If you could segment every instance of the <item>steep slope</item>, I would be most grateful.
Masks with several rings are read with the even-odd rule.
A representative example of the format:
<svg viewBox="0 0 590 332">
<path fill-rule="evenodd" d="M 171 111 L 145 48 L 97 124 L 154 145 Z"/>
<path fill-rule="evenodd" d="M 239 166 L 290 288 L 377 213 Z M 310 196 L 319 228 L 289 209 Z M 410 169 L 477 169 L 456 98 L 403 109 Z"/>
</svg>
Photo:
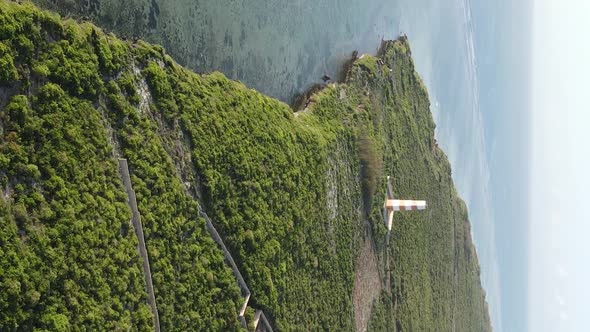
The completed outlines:
<svg viewBox="0 0 590 332">
<path fill-rule="evenodd" d="M 355 330 L 354 283 L 364 226 L 373 233 L 383 289 L 368 326 L 373 330 L 490 330 L 477 260 L 470 238 L 466 210 L 453 188 L 448 160 L 435 144 L 427 93 L 414 71 L 407 39 L 384 43 L 378 57 L 366 56 L 352 63 L 346 83 L 330 85 L 310 97 L 304 109 L 295 113 L 285 104 L 262 95 L 217 73 L 200 76 L 180 67 L 157 45 L 124 42 L 92 25 L 59 18 L 30 6 L 4 2 L 0 3 L 0 183 L 1 187 L 0 324 L 1 329 L 104 330 L 150 329 L 153 321 L 146 299 L 145 284 L 122 182 L 116 164 L 117 158 L 127 158 L 142 220 L 162 330 L 238 330 L 237 310 L 242 300 L 234 278 L 199 214 L 199 205 L 210 216 L 233 256 L 252 293 L 250 305 L 264 310 L 276 331 Z M 384 175 L 392 175 L 396 194 L 429 199 L 428 212 L 397 216 L 390 244 L 386 244 L 380 208 L 385 191 Z"/>
<path fill-rule="evenodd" d="M 174 165 L 155 129 L 154 124 L 112 90 L 118 90 L 118 85 L 105 78 L 132 58 L 127 44 L 92 33 L 94 27 L 67 22 L 28 6 L 1 3 L 0 37 L 5 59 L 15 60 L 2 63 L 1 71 L 11 71 L 10 62 L 16 65 L 18 76 L 3 80 L 1 170 L 3 198 L 2 232 L 5 236 L 0 257 L 3 290 L 0 305 L 0 324 L 3 330 L 41 328 L 59 330 L 68 326 L 77 329 L 104 330 L 151 329 L 152 317 L 146 302 L 145 282 L 136 248 L 137 242 L 129 223 L 131 217 L 116 162 L 116 153 L 129 158 L 151 260 L 153 277 L 163 330 L 182 330 L 208 326 L 213 329 L 237 328 L 236 311 L 240 296 L 231 271 L 224 265 L 222 253 L 208 235 L 192 198 L 185 193 L 180 179 L 175 176 Z M 117 80 L 124 87 L 127 76 L 123 76 Z"/>
</svg>

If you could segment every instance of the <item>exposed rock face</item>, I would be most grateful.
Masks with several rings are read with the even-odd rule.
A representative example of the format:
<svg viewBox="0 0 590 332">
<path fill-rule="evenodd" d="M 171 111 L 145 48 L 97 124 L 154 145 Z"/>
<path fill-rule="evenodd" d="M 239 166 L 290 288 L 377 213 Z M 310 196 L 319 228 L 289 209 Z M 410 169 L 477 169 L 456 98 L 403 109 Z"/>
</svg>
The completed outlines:
<svg viewBox="0 0 590 332">
<path fill-rule="evenodd" d="M 382 280 L 381 282 L 378 266 L 378 262 L 373 244 L 373 240 L 369 228 L 366 236 L 361 243 L 359 255 L 357 263 L 357 270 L 355 276 L 355 284 L 353 294 L 353 302 L 355 310 L 355 314 L 356 332 L 362 332 L 367 331 L 373 305 L 378 302 L 380 296 L 382 291 Z"/>
</svg>

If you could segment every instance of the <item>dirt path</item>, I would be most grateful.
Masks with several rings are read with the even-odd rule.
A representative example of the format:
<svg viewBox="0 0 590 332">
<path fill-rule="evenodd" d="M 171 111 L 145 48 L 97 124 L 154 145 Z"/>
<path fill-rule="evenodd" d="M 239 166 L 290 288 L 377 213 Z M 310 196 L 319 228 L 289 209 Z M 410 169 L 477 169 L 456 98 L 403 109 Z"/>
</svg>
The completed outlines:
<svg viewBox="0 0 590 332">
<path fill-rule="evenodd" d="M 375 300 L 378 300 L 381 292 L 381 283 L 378 270 L 377 259 L 375 254 L 371 232 L 368 227 L 365 227 L 365 235 L 361 244 L 360 253 L 358 260 L 358 268 L 355 277 L 355 281 L 353 293 L 353 303 L 355 312 L 356 332 L 363 332 L 367 330 L 367 326 L 370 319 L 372 306 Z"/>
<path fill-rule="evenodd" d="M 139 253 L 142 258 L 142 262 L 144 274 L 146 281 L 146 289 L 148 297 L 148 301 L 153 313 L 155 331 L 160 332 L 160 325 L 153 284 L 148 254 L 146 247 L 143 229 L 134 191 L 132 187 L 127 161 L 126 159 L 119 159 L 119 168 L 123 181 L 124 186 L 128 197 L 128 203 L 132 213 L 132 224 L 138 240 L 138 249 Z"/>
</svg>

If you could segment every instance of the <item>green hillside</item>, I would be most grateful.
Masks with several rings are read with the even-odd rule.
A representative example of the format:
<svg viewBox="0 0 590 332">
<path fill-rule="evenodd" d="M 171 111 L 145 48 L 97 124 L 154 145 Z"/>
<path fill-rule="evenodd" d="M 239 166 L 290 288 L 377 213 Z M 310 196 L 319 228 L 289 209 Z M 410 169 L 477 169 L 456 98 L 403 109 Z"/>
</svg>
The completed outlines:
<svg viewBox="0 0 590 332">
<path fill-rule="evenodd" d="M 233 274 L 198 213 L 200 206 L 211 217 L 252 292 L 250 307 L 264 310 L 275 331 L 346 331 L 355 329 L 354 289 L 363 238 L 373 239 L 379 270 L 380 295 L 373 305 L 368 328 L 372 331 L 491 331 L 465 204 L 456 196 L 446 155 L 436 146 L 427 92 L 414 70 L 407 39 L 385 42 L 377 57 L 365 56 L 351 63 L 346 82 L 330 85 L 312 95 L 295 114 L 289 106 L 217 74 L 199 75 L 180 67 L 160 46 L 122 41 L 90 24 L 66 20 L 32 6 L 0 1 L 0 330 L 153 330 L 153 317 L 147 302 L 145 282 L 127 200 L 116 158 L 127 158 L 144 230 L 162 331 L 239 331 L 238 309 L 243 300 Z M 386 176 L 391 174 L 395 195 L 428 200 L 428 211 L 396 215 L 389 244 L 384 242 L 386 231 L 380 215 Z"/>
</svg>

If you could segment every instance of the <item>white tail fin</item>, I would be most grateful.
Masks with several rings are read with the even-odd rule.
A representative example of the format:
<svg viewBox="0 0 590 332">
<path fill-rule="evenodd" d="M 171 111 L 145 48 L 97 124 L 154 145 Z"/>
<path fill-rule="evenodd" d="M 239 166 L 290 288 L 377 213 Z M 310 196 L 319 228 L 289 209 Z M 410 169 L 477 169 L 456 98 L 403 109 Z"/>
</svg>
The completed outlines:
<svg viewBox="0 0 590 332">
<path fill-rule="evenodd" d="M 426 201 L 422 200 L 403 200 L 393 199 L 393 189 L 390 182 L 390 178 L 388 175 L 387 180 L 387 191 L 385 200 L 383 208 L 383 216 L 385 225 L 388 230 L 388 235 L 391 230 L 393 222 L 393 215 L 395 211 L 409 211 L 424 210 L 428 207 Z"/>
<path fill-rule="evenodd" d="M 425 210 L 427 206 L 426 201 L 420 200 L 419 201 L 415 200 L 400 200 L 388 199 L 385 204 L 386 208 L 392 209 L 394 211 L 408 211 L 421 210 Z"/>
</svg>

